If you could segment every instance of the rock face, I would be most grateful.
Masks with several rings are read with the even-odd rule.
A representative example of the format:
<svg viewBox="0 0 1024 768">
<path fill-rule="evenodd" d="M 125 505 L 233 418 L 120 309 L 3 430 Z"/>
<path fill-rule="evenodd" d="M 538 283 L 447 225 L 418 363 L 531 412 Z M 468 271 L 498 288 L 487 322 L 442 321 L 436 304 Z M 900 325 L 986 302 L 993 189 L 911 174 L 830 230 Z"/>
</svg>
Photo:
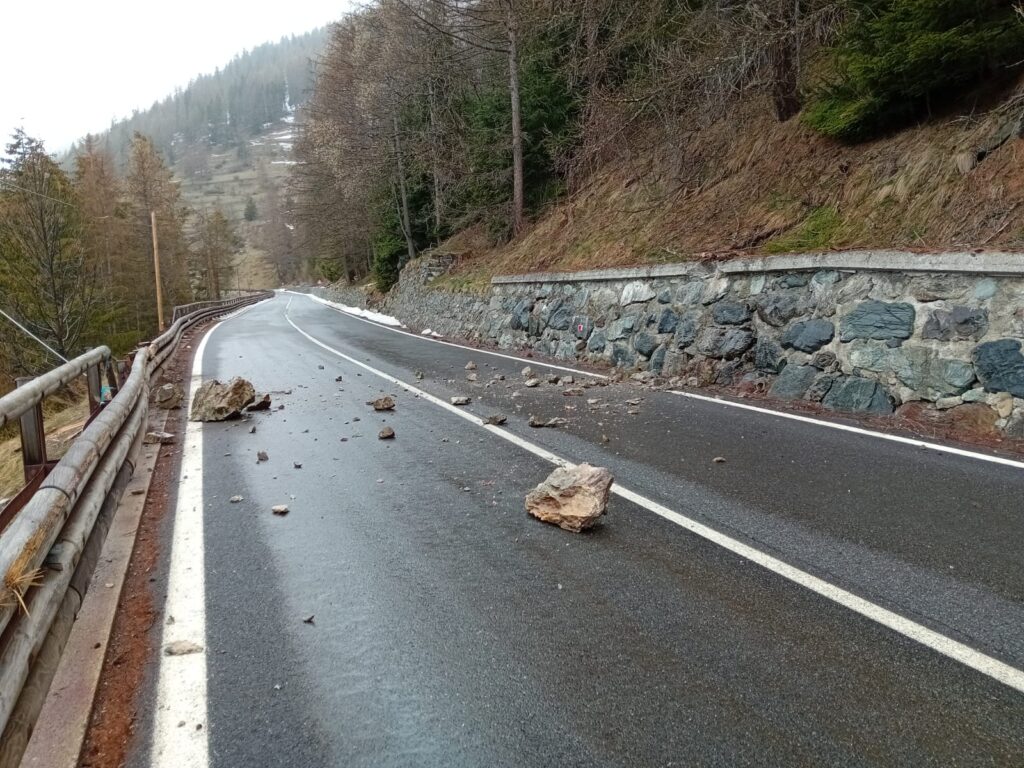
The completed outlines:
<svg viewBox="0 0 1024 768">
<path fill-rule="evenodd" d="M 821 319 L 810 320 L 794 323 L 782 334 L 780 341 L 783 347 L 810 353 L 814 353 L 833 340 L 835 330 L 831 322 Z"/>
<path fill-rule="evenodd" d="M 168 410 L 180 408 L 182 402 L 184 398 L 181 388 L 175 384 L 169 383 L 161 386 L 157 389 L 154 395 L 154 402 L 157 407 Z"/>
<path fill-rule="evenodd" d="M 560 467 L 526 496 L 526 512 L 543 521 L 556 525 L 565 530 L 577 533 L 592 526 L 605 514 L 613 478 L 608 469 L 582 464 L 572 468 Z"/>
<path fill-rule="evenodd" d="M 889 303 L 877 301 L 864 301 L 851 312 L 843 317 L 841 324 L 841 341 L 847 342 L 857 339 L 893 340 L 910 338 L 913 332 L 915 313 L 914 307 L 907 303 Z"/>
<path fill-rule="evenodd" d="M 922 329 L 922 338 L 943 341 L 974 340 L 980 339 L 988 330 L 989 322 L 987 310 L 959 306 L 955 306 L 948 310 L 940 309 L 934 310 Z"/>
<path fill-rule="evenodd" d="M 722 301 L 714 306 L 712 313 L 712 317 L 715 323 L 723 325 L 740 325 L 748 321 L 751 317 L 751 313 L 749 309 L 745 304 L 737 302 Z"/>
<path fill-rule="evenodd" d="M 819 373 L 818 369 L 809 365 L 787 365 L 782 371 L 770 389 L 769 394 L 780 399 L 789 400 L 802 399 L 807 392 L 815 378 Z"/>
<path fill-rule="evenodd" d="M 743 329 L 706 328 L 697 339 L 697 346 L 700 352 L 709 357 L 727 359 L 732 359 L 742 354 L 752 346 L 754 338 L 751 331 Z"/>
<path fill-rule="evenodd" d="M 255 400 L 255 391 L 252 384 L 244 379 L 236 377 L 225 385 L 216 380 L 205 382 L 196 392 L 192 402 L 190 420 L 201 422 L 218 422 L 239 417 L 245 407 Z"/>
<path fill-rule="evenodd" d="M 410 324 L 524 354 L 649 373 L 700 383 L 741 388 L 747 396 L 771 395 L 825 403 L 826 408 L 881 411 L 920 400 L 929 408 L 956 410 L 965 401 L 980 404 L 966 414 L 989 408 L 997 415 L 996 429 L 1003 435 L 1019 434 L 1024 424 L 1024 275 L 925 272 L 929 256 L 920 253 L 913 270 L 876 269 L 853 264 L 846 268 L 834 253 L 819 257 L 829 265 L 816 269 L 817 257 L 801 257 L 806 266 L 775 269 L 770 259 L 761 267 L 735 262 L 690 262 L 669 267 L 495 281 L 487 296 L 446 291 L 429 285 L 434 276 L 428 256 L 409 263 L 381 308 Z M 1010 398 L 995 403 L 994 393 Z"/>
<path fill-rule="evenodd" d="M 877 381 L 855 376 L 844 376 L 832 384 L 822 403 L 827 409 L 842 411 L 888 414 L 893 412 L 894 407 L 885 390 Z"/>
<path fill-rule="evenodd" d="M 979 380 L 989 392 L 1007 392 L 1016 397 L 1024 398 L 1024 356 L 1021 352 L 1022 343 L 1014 339 L 1000 339 L 1000 340 L 979 344 L 972 353 Z"/>
</svg>

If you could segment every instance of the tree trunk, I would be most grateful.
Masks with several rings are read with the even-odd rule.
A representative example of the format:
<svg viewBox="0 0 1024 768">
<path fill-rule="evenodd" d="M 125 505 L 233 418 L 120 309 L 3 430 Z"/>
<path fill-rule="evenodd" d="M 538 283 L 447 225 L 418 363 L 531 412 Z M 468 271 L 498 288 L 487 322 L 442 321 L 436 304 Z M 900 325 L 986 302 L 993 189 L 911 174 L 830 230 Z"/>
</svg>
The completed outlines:
<svg viewBox="0 0 1024 768">
<path fill-rule="evenodd" d="M 435 236 L 440 239 L 442 226 L 443 208 L 443 195 L 441 182 L 439 138 L 437 126 L 436 105 L 436 97 L 432 77 L 428 81 L 429 114 L 430 124 L 430 134 L 432 153 L 433 203 L 435 223 Z"/>
<path fill-rule="evenodd" d="M 406 262 L 415 258 L 416 250 L 412 235 L 404 168 L 399 137 L 399 125 L 397 116 L 393 117 L 394 141 L 400 196 L 400 212 L 404 235 L 406 240 L 408 257 Z"/>
<path fill-rule="evenodd" d="M 800 8 L 799 0 L 793 0 L 793 5 L 783 10 L 782 33 L 772 52 L 773 83 L 772 88 L 773 105 L 776 117 L 780 122 L 787 121 L 800 111 L 799 82 L 800 58 L 799 43 L 800 37 L 798 28 L 799 24 Z"/>
<path fill-rule="evenodd" d="M 524 226 L 524 192 L 523 145 L 518 64 L 518 31 L 513 4 L 510 0 L 507 6 L 507 22 L 511 112 L 512 127 L 513 184 L 512 219 L 513 236 L 520 234 Z"/>
</svg>

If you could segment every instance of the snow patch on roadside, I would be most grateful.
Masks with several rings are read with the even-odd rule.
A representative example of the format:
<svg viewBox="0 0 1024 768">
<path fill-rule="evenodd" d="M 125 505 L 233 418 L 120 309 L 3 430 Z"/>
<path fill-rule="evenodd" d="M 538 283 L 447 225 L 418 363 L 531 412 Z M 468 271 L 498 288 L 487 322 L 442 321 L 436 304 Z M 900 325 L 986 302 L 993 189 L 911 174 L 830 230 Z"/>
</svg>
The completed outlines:
<svg viewBox="0 0 1024 768">
<path fill-rule="evenodd" d="M 320 303 L 338 310 L 379 324 L 400 328 L 405 328 L 404 324 L 394 317 L 370 310 L 348 306 L 322 298 L 312 294 L 305 294 L 314 300 Z"/>
</svg>

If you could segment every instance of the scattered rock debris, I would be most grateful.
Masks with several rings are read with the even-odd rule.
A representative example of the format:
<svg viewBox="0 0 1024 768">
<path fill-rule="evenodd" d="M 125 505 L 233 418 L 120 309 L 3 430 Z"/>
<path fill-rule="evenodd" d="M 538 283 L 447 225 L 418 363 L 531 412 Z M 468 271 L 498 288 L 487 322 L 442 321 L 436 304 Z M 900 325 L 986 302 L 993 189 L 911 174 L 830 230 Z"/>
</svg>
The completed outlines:
<svg viewBox="0 0 1024 768">
<path fill-rule="evenodd" d="M 470 373 L 466 375 L 466 380 L 469 382 L 477 382 L 478 380 L 478 374 L 474 373 Z"/>
<path fill-rule="evenodd" d="M 451 405 L 461 406 L 465 406 L 471 404 L 471 398 L 466 396 L 454 396 L 450 398 Z"/>
<path fill-rule="evenodd" d="M 474 361 L 470 361 L 465 365 L 465 370 L 469 371 L 473 371 L 477 370 L 477 365 Z"/>
<path fill-rule="evenodd" d="M 379 431 L 378 438 L 381 440 L 389 440 L 395 438 L 395 432 L 393 428 L 389 426 L 386 426 Z"/>
<path fill-rule="evenodd" d="M 184 398 L 182 390 L 177 384 L 168 383 L 159 387 L 154 394 L 154 401 L 157 407 L 167 410 L 179 409 Z"/>
<path fill-rule="evenodd" d="M 343 377 L 340 375 L 335 378 L 335 382 L 337 383 L 341 383 L 343 381 Z"/>
<path fill-rule="evenodd" d="M 526 380 L 524 384 L 525 388 L 535 388 L 539 386 L 541 382 L 540 379 L 535 378 L 531 378 Z"/>
<path fill-rule="evenodd" d="M 154 431 L 146 434 L 144 438 L 144 444 L 172 444 L 176 442 L 176 435 L 168 432 Z"/>
<path fill-rule="evenodd" d="M 418 380 L 423 380 L 424 378 L 424 373 L 421 371 L 417 370 L 415 373 L 415 378 Z"/>
<path fill-rule="evenodd" d="M 239 417 L 244 409 L 255 400 L 255 390 L 250 382 L 237 376 L 226 384 L 216 380 L 205 382 L 196 392 L 192 402 L 190 420 L 200 422 L 218 422 Z"/>
<path fill-rule="evenodd" d="M 254 425 L 252 425 L 249 430 L 249 434 L 255 434 L 256 432 L 256 426 Z"/>
<path fill-rule="evenodd" d="M 265 451 L 257 451 L 257 463 L 260 463 L 269 461 L 269 454 Z"/>
<path fill-rule="evenodd" d="M 499 414 L 495 414 L 487 417 L 485 421 L 486 424 L 498 426 L 505 424 L 507 421 L 507 416 Z"/>
<path fill-rule="evenodd" d="M 167 644 L 164 649 L 165 656 L 181 656 L 204 652 L 203 646 L 187 640 L 178 640 Z"/>
<path fill-rule="evenodd" d="M 559 417 L 555 417 L 546 420 L 535 416 L 531 416 L 528 423 L 530 427 L 537 428 L 555 428 L 563 426 L 568 423 L 566 419 Z"/>
<path fill-rule="evenodd" d="M 304 624 L 315 625 L 315 615 L 311 615 L 306 618 L 302 620 Z"/>
<path fill-rule="evenodd" d="M 368 401 L 367 404 L 372 406 L 375 411 L 382 412 L 391 411 L 395 409 L 395 401 L 391 396 L 386 395 L 372 401 Z"/>
<path fill-rule="evenodd" d="M 524 379 L 529 379 L 533 378 L 533 371 L 531 367 L 528 366 L 522 369 L 521 374 Z"/>
<path fill-rule="evenodd" d="M 288 505 L 280 504 L 282 505 L 276 505 L 272 507 L 272 513 L 277 516 L 286 516 L 290 511 Z"/>
<path fill-rule="evenodd" d="M 243 501 L 244 497 L 240 495 L 235 495 L 231 497 L 230 496 L 229 502 L 234 504 L 235 503 L 239 503 Z"/>
<path fill-rule="evenodd" d="M 574 467 L 560 467 L 550 474 L 548 478 L 527 495 L 525 505 L 527 513 L 543 521 L 556 525 L 565 530 L 578 533 L 593 526 L 606 511 L 613 477 L 608 469 L 587 464 L 581 464 Z"/>
<path fill-rule="evenodd" d="M 264 394 L 262 398 L 253 403 L 246 408 L 246 411 L 251 412 L 269 411 L 271 407 L 272 401 L 270 394 Z"/>
<path fill-rule="evenodd" d="M 717 463 L 718 464 L 722 463 L 726 463 L 726 459 L 722 456 L 718 456 L 713 459 L 713 463 Z"/>
<path fill-rule="evenodd" d="M 293 468 L 296 469 L 302 469 L 303 465 L 299 462 L 293 462 Z"/>
</svg>

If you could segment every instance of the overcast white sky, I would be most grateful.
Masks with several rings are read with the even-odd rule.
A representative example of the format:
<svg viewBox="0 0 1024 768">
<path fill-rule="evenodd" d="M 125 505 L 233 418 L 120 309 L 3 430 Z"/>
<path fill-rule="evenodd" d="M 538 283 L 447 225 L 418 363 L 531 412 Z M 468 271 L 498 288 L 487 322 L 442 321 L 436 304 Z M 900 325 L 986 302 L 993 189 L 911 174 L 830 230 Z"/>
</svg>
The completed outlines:
<svg viewBox="0 0 1024 768">
<path fill-rule="evenodd" d="M 198 75 L 226 64 L 235 54 L 290 34 L 300 34 L 338 19 L 355 4 L 349 0 L 171 0 L 162 4 L 141 0 L 40 0 L 4 4 L 2 39 L 0 43 L 0 149 L 14 128 L 22 124 L 32 136 L 43 139 L 50 152 L 57 152 L 88 132 L 98 132 L 109 126 L 111 119 L 129 115 L 134 108 L 144 109 Z"/>
</svg>

